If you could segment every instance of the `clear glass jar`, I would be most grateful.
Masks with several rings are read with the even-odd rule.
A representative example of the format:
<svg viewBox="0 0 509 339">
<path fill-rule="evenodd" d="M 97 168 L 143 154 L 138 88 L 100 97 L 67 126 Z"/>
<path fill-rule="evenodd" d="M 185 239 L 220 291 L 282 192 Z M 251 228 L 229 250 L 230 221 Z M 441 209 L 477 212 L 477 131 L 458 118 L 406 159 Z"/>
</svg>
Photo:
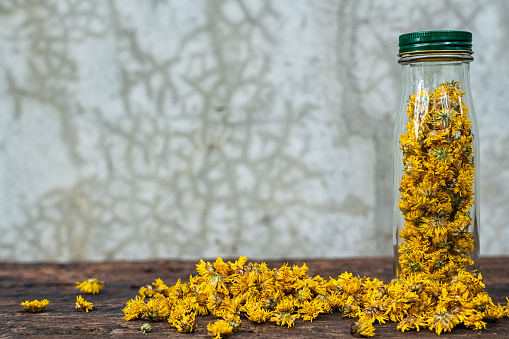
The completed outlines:
<svg viewBox="0 0 509 339">
<path fill-rule="evenodd" d="M 479 255 L 479 177 L 477 173 L 479 161 L 479 136 L 470 87 L 469 66 L 472 60 L 471 33 L 455 31 L 428 31 L 400 35 L 400 57 L 399 62 L 402 66 L 402 95 L 395 127 L 393 159 L 394 163 L 394 205 L 393 236 L 395 276 L 400 277 L 422 272 L 432 279 L 444 280 L 455 275 L 459 269 L 478 269 Z"/>
</svg>

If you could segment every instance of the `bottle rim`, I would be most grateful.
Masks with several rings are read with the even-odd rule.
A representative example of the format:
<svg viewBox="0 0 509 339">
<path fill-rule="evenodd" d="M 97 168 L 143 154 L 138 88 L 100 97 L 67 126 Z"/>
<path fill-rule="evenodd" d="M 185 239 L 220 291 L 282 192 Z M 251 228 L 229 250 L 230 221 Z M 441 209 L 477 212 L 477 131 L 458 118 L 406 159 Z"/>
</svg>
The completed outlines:
<svg viewBox="0 0 509 339">
<path fill-rule="evenodd" d="M 398 54 L 399 58 L 398 63 L 403 64 L 418 62 L 467 62 L 469 63 L 474 60 L 473 53 L 472 51 L 442 51 L 423 51 L 407 53 Z"/>
</svg>

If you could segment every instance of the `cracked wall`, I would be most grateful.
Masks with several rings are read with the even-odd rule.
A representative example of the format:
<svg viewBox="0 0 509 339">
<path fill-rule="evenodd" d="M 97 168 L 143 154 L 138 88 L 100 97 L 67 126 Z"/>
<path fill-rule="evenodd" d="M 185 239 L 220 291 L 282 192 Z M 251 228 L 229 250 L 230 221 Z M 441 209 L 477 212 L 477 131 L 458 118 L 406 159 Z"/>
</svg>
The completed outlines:
<svg viewBox="0 0 509 339">
<path fill-rule="evenodd" d="M 508 45 L 504 43 L 509 27 L 504 17 L 509 8 L 505 1 L 436 1 L 432 3 L 385 1 L 286 1 L 236 0 L 206 1 L 13 1 L 0 2 L 0 216 L 0 260 L 50 261 L 130 259 L 165 257 L 186 259 L 245 256 L 256 258 L 387 256 L 392 254 L 392 181 L 391 164 L 392 130 L 399 98 L 401 76 L 396 55 L 399 34 L 418 30 L 449 29 L 471 30 L 474 35 L 473 91 L 481 134 L 481 254 L 509 254 L 504 214 L 508 199 L 509 156 L 506 151 L 509 117 L 503 90 L 509 83 Z"/>
</svg>

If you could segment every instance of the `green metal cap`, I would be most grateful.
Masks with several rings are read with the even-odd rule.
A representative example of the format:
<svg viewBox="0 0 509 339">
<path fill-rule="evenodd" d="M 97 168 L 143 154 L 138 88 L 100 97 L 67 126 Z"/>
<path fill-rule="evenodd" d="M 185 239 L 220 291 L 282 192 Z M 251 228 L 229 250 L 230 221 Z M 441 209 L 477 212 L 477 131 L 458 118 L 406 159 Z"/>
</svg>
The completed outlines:
<svg viewBox="0 0 509 339">
<path fill-rule="evenodd" d="M 443 31 L 426 31 L 407 33 L 399 36 L 399 54 L 429 51 L 463 51 L 472 52 L 472 32 L 464 31 L 441 30 Z"/>
</svg>

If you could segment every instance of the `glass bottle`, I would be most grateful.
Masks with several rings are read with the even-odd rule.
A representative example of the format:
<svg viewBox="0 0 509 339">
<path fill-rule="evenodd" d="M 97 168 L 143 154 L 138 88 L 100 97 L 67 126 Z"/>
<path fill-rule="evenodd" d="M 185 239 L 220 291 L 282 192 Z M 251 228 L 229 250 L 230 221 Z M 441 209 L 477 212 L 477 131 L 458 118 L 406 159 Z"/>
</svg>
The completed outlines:
<svg viewBox="0 0 509 339">
<path fill-rule="evenodd" d="M 479 136 L 470 87 L 469 66 L 472 59 L 472 33 L 462 31 L 425 31 L 404 34 L 399 37 L 399 63 L 402 67 L 402 95 L 395 127 L 393 156 L 394 174 L 394 203 L 393 236 L 395 276 L 402 277 L 421 272 L 431 279 L 445 280 L 455 275 L 459 269 L 478 270 L 479 254 L 479 152 Z"/>
</svg>

